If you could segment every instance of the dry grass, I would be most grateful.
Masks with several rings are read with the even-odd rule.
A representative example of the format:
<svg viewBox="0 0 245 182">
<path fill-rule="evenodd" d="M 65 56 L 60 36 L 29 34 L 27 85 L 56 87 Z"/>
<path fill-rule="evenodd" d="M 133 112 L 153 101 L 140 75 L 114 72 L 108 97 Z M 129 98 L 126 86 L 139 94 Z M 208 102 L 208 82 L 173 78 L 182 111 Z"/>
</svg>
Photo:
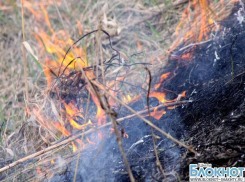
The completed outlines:
<svg viewBox="0 0 245 182">
<path fill-rule="evenodd" d="M 57 1 L 58 13 L 55 4 L 56 0 L 46 0 L 41 2 L 43 3 L 43 9 L 39 6 L 38 1 L 25 1 L 27 3 L 24 9 L 25 19 L 25 29 L 26 41 L 30 44 L 32 49 L 39 60 L 37 60 L 27 51 L 28 84 L 30 101 L 33 105 L 41 103 L 46 96 L 46 84 L 43 72 L 42 67 L 47 59 L 55 59 L 57 55 L 47 53 L 43 45 L 39 44 L 35 36 L 42 30 L 52 36 L 53 30 L 58 36 L 67 41 L 69 37 L 74 40 L 78 39 L 82 35 L 96 29 L 101 21 L 103 27 L 112 37 L 113 44 L 121 53 L 124 59 L 135 53 L 144 52 L 133 60 L 128 59 L 131 64 L 134 61 L 153 63 L 156 67 L 150 66 L 153 76 L 157 68 L 166 64 L 166 60 L 169 47 L 173 42 L 173 34 L 182 14 L 183 9 L 187 5 L 186 0 L 166 1 L 163 3 L 157 0 L 153 1 L 144 0 L 136 1 L 121 1 L 117 0 L 109 1 L 105 0 L 101 1 L 94 0 L 84 1 L 73 1 L 63 0 Z M 22 58 L 22 44 L 21 5 L 20 1 L 10 0 L 0 3 L 0 24 L 1 28 L 0 41 L 0 52 L 1 69 L 0 80 L 0 119 L 1 133 L 0 166 L 2 167 L 20 158 L 38 151 L 48 146 L 62 137 L 61 135 L 57 135 L 54 131 L 48 130 L 40 126 L 33 116 L 26 116 L 25 105 L 25 89 L 24 68 Z M 61 153 L 66 154 L 67 163 L 74 155 L 69 148 L 64 146 L 62 148 L 50 152 L 30 163 L 24 166 L 18 166 L 12 170 L 0 175 L 0 179 L 7 176 L 6 181 L 11 181 L 23 178 L 23 180 L 41 179 L 46 175 L 42 173 L 37 174 L 36 169 L 50 165 L 50 159 L 46 156 L 53 156 L 56 160 Z M 79 45 L 86 49 L 89 63 L 91 66 L 94 61 L 98 57 L 93 46 L 94 37 L 92 36 Z M 32 2 L 31 6 L 37 13 L 36 15 L 30 12 L 27 7 L 30 3 L 27 2 Z M 46 10 L 49 17 L 51 26 L 45 22 L 45 16 Z M 103 54 L 104 58 L 110 56 L 110 52 L 106 50 Z M 104 43 L 109 42 L 103 35 L 100 40 Z M 69 45 L 68 43 L 62 47 L 66 50 Z M 51 171 L 48 176 L 52 175 Z"/>
</svg>

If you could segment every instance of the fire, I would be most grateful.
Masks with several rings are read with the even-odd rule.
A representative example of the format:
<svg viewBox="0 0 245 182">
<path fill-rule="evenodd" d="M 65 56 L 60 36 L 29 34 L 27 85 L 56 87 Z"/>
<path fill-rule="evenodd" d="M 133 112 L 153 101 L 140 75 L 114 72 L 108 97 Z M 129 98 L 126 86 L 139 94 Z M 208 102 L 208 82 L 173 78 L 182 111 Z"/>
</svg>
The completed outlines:
<svg viewBox="0 0 245 182">
<path fill-rule="evenodd" d="M 127 138 L 128 140 L 129 136 L 128 134 L 124 132 L 123 137 Z"/>
<path fill-rule="evenodd" d="M 155 89 L 158 89 L 162 84 L 167 77 L 168 79 L 168 76 L 172 73 L 170 72 L 163 74 L 160 79 L 160 82 L 159 83 L 155 85 Z"/>
<path fill-rule="evenodd" d="M 68 130 L 59 123 L 56 123 L 55 125 L 58 130 L 63 134 L 66 136 L 70 136 L 71 134 Z M 74 151 L 75 153 L 78 149 L 75 143 L 76 142 L 72 142 L 73 153 Z M 83 146 L 83 142 L 82 144 L 81 140 L 77 139 L 75 141 L 81 145 Z"/>
<path fill-rule="evenodd" d="M 45 20 L 49 28 L 53 35 L 54 34 L 55 34 L 54 30 L 52 28 L 49 18 L 48 14 L 46 10 L 42 4 L 41 6 L 40 6 L 44 14 L 45 18 Z"/>
<path fill-rule="evenodd" d="M 166 111 L 164 110 L 159 110 L 158 112 L 157 107 L 156 109 L 155 107 L 153 111 L 150 115 L 156 119 L 157 120 L 159 120 L 165 113 L 166 115 Z"/>
<path fill-rule="evenodd" d="M 40 18 L 41 14 L 40 16 L 40 13 L 39 13 L 32 8 L 32 4 L 30 2 L 26 1 L 25 2 L 24 4 L 25 6 L 32 14 L 38 18 Z"/>
<path fill-rule="evenodd" d="M 33 4 L 27 1 L 23 1 L 25 6 L 40 22 L 44 20 L 51 34 L 47 33 L 39 27 L 37 33 L 33 33 L 38 42 L 41 48 L 40 53 L 45 56 L 45 60 L 43 64 L 44 65 L 43 69 L 47 80 L 47 85 L 49 89 L 53 81 L 54 77 L 53 73 L 58 76 L 62 74 L 68 75 L 73 69 L 78 70 L 79 63 L 83 67 L 87 67 L 87 56 L 84 49 L 79 47 L 73 46 L 73 50 L 67 53 L 65 60 L 64 57 L 68 47 L 74 43 L 74 42 L 68 32 L 64 30 L 55 31 L 52 26 L 49 15 L 47 10 L 47 6 L 53 4 L 53 0 L 48 1 L 36 3 Z M 65 117 L 72 128 L 78 130 L 86 129 L 85 128 L 90 125 L 94 125 L 94 123 L 90 120 L 86 123 L 79 124 L 76 120 L 76 118 L 84 119 L 83 110 L 79 109 L 74 105 L 70 103 L 69 104 L 60 99 L 62 104 L 65 109 L 61 108 L 61 113 L 64 113 Z M 61 123 L 58 121 L 51 121 L 52 125 L 47 123 L 44 116 L 35 109 L 32 110 L 32 111 L 41 125 L 46 128 L 50 128 L 54 127 L 66 137 L 72 135 L 71 131 L 67 129 L 67 123 Z M 98 108 L 97 113 L 98 125 L 105 123 L 105 115 L 99 105 L 97 99 L 95 102 Z M 84 146 L 83 142 L 77 139 L 75 142 L 72 142 L 72 148 L 75 153 L 78 149 L 77 144 Z M 78 29 L 80 34 L 82 34 L 82 26 L 81 22 L 77 21 Z M 50 59 L 46 54 L 46 52 L 54 56 L 50 57 L 56 59 Z M 93 77 L 93 74 L 86 73 L 89 77 L 89 78 Z M 95 101 L 96 96 L 92 96 Z M 58 5 L 61 3 L 57 1 Z M 58 91 L 58 88 L 54 88 Z M 91 144 L 94 141 L 90 141 Z"/>
<path fill-rule="evenodd" d="M 92 141 L 87 137 L 86 138 L 87 142 L 90 144 L 95 145 L 96 143 Z"/>
<path fill-rule="evenodd" d="M 158 99 L 160 101 L 158 102 L 165 103 L 169 101 L 165 99 L 166 95 L 166 93 L 158 92 L 152 92 L 154 93 L 150 93 L 149 97 L 154 97 Z"/>
<path fill-rule="evenodd" d="M 186 96 L 186 91 L 183 91 L 182 93 L 177 96 L 178 97 L 172 100 L 167 100 L 166 97 L 166 93 L 158 92 L 154 92 L 150 93 L 149 97 L 154 97 L 161 103 L 169 103 L 177 101 Z"/>
<path fill-rule="evenodd" d="M 96 117 L 98 120 L 98 121 L 97 125 L 99 126 L 106 123 L 106 115 L 104 110 L 102 109 L 98 99 L 94 93 L 88 88 L 88 91 L 89 89 L 91 96 L 92 94 L 92 98 L 97 107 L 97 112 Z"/>
<path fill-rule="evenodd" d="M 200 25 L 198 26 L 193 26 L 187 33 L 185 37 L 186 38 L 188 38 L 191 34 L 191 36 L 196 37 L 199 42 L 208 38 L 207 31 L 208 33 L 208 28 L 207 30 L 208 25 L 212 25 L 214 23 L 212 22 L 207 20 L 213 19 L 209 17 L 212 16 L 212 11 L 207 1 L 205 0 L 196 0 L 192 1 L 189 1 L 188 7 L 185 10 L 182 15 L 182 18 L 180 22 L 176 28 L 176 35 L 179 35 L 179 31 L 182 25 L 188 24 L 188 21 L 193 23 L 191 24 L 194 25 Z M 193 6 L 195 10 L 194 13 L 194 17 L 192 20 L 191 13 L 191 6 Z M 194 34 L 198 33 L 197 34 L 197 35 Z M 199 16 L 200 14 L 200 18 Z M 199 36 L 198 34 L 199 32 Z"/>
<path fill-rule="evenodd" d="M 188 61 L 192 60 L 192 56 L 191 53 L 187 53 L 185 54 L 184 54 L 180 57 L 184 60 L 188 60 Z"/>
<path fill-rule="evenodd" d="M 80 130 L 88 126 L 89 125 L 93 125 L 90 119 L 89 121 L 87 121 L 89 122 L 82 125 L 78 124 L 74 119 L 74 117 L 79 117 L 84 119 L 84 117 L 81 112 L 82 111 L 79 111 L 76 107 L 71 104 L 69 105 L 71 106 L 67 105 L 64 101 L 63 103 L 65 107 L 65 112 L 66 110 L 65 114 L 68 115 L 68 119 L 71 126 L 74 126 L 72 127 L 78 130 Z"/>
<path fill-rule="evenodd" d="M 137 45 L 139 50 L 142 50 L 143 48 L 139 41 L 137 41 Z"/>
<path fill-rule="evenodd" d="M 239 1 L 239 0 L 226 1 L 222 0 L 218 1 L 218 2 L 206 0 L 192 0 L 194 1 L 189 1 L 189 2 L 186 8 L 183 12 L 179 23 L 175 29 L 175 32 L 176 40 L 172 45 L 169 50 L 169 53 L 180 45 L 180 43 L 184 43 L 186 45 L 193 43 L 205 41 L 211 38 L 212 32 L 217 32 L 215 31 L 219 30 L 220 26 L 217 22 L 222 19 L 225 18 L 226 14 L 226 7 L 233 3 L 233 4 Z"/>
<path fill-rule="evenodd" d="M 183 97 L 186 97 L 186 91 L 184 91 L 179 95 L 179 99 Z"/>
<path fill-rule="evenodd" d="M 74 142 L 72 142 L 72 146 L 73 152 L 77 152 L 78 149 Z"/>
<path fill-rule="evenodd" d="M 130 102 L 132 99 L 130 95 L 128 93 L 127 98 L 127 100 Z"/>
<path fill-rule="evenodd" d="M 128 139 L 129 137 L 129 136 L 125 131 L 121 131 L 123 136 L 123 137 Z M 114 132 L 114 128 L 110 128 L 110 133 L 113 134 Z"/>
<path fill-rule="evenodd" d="M 54 60 L 52 61 L 48 60 L 48 63 L 45 64 L 50 68 L 55 71 L 56 74 L 58 74 L 58 70 L 60 70 L 60 66 L 62 65 L 62 70 L 66 69 L 65 70 L 65 74 L 69 74 L 69 69 L 78 69 L 78 64 L 77 62 L 84 67 L 88 66 L 87 63 L 87 58 L 85 53 L 83 49 L 75 47 L 74 45 L 73 49 L 74 53 L 70 52 L 66 55 L 66 59 L 64 61 L 63 59 L 66 52 L 66 48 L 69 44 L 70 42 L 72 45 L 73 41 L 69 38 L 69 34 L 67 34 L 67 32 L 61 30 L 52 36 L 50 36 L 43 31 L 41 31 L 37 34 L 35 36 L 41 46 L 45 46 L 46 51 L 51 54 L 55 54 L 58 57 L 56 61 Z M 75 54 L 76 55 L 80 58 L 74 59 L 76 58 Z M 63 41 L 64 37 L 66 37 L 65 40 L 64 39 Z"/>
<path fill-rule="evenodd" d="M 173 109 L 174 109 L 178 106 L 170 106 L 166 108 L 170 110 Z"/>
<path fill-rule="evenodd" d="M 28 1 L 24 1 L 24 5 L 33 16 L 40 22 L 46 22 L 42 25 L 46 26 L 46 31 L 38 26 L 36 28 L 34 35 L 40 46 L 40 54 L 43 58 L 43 71 L 46 77 L 48 90 L 53 89 L 59 92 L 58 88 L 55 85 L 52 89 L 52 84 L 56 76 L 59 77 L 62 75 L 68 76 L 73 71 L 80 71 L 79 64 L 82 68 L 86 68 L 92 65 L 88 61 L 87 52 L 86 48 L 73 45 L 71 51 L 66 54 L 67 48 L 74 43 L 69 32 L 61 29 L 57 31 L 52 25 L 52 16 L 49 15 L 47 9 L 49 5 L 53 4 L 53 0 L 47 0 L 45 1 L 36 1 L 32 3 Z M 175 30 L 176 40 L 170 47 L 170 52 L 181 44 L 187 45 L 189 43 L 205 41 L 209 39 L 212 32 L 219 28 L 217 21 L 217 14 L 211 9 L 216 5 L 206 0 L 194 0 L 189 2 L 182 14 L 181 19 Z M 85 109 L 77 106 L 76 103 L 70 102 L 66 102 L 60 98 L 59 99 L 61 106 L 58 114 L 60 118 L 48 117 L 44 115 L 35 107 L 30 111 L 28 111 L 36 116 L 36 120 L 47 130 L 56 130 L 64 136 L 67 137 L 73 134 L 73 130 L 81 130 L 85 129 L 89 126 L 97 127 L 103 125 L 107 122 L 107 117 L 105 112 L 102 108 L 96 95 L 92 92 L 88 86 L 85 86 L 92 99 L 91 99 L 96 108 L 96 115 L 92 118 L 89 117 L 85 122 Z M 178 95 L 174 100 L 167 100 L 167 93 L 159 91 L 159 90 L 169 76 L 174 73 L 168 72 L 163 74 L 162 74 L 158 83 L 152 86 L 154 90 L 149 95 L 150 98 L 154 97 L 162 104 L 178 101 L 181 98 L 185 97 L 186 92 L 185 91 Z M 120 97 L 127 105 L 140 99 L 142 95 L 136 95 L 122 91 L 114 92 L 109 89 L 119 90 L 120 86 L 120 81 L 123 81 L 124 77 L 119 75 L 116 79 L 106 84 L 111 95 Z M 84 148 L 86 144 L 96 144 L 96 142 L 86 136 L 85 142 L 78 139 L 71 143 L 74 152 L 78 151 L 78 147 Z M 156 108 L 149 114 L 157 120 L 159 120 L 166 112 L 165 110 Z M 178 56 L 172 56 L 178 60 L 185 60 L 190 61 L 192 57 L 191 51 Z M 84 28 L 82 23 L 78 20 L 76 20 L 77 30 L 80 36 L 84 34 Z M 97 79 L 93 71 L 86 71 L 85 73 L 89 79 Z M 117 106 L 117 103 L 113 99 L 109 98 L 108 101 L 111 106 Z M 141 41 L 135 41 L 139 50 L 144 49 L 140 42 Z M 103 133 L 98 132 L 98 139 L 103 140 Z M 220 0 L 221 5 L 225 4 L 224 0 Z M 142 86 L 142 88 L 147 88 L 147 83 Z M 57 1 L 57 5 L 61 5 L 61 1 Z M 169 109 L 174 109 L 176 106 L 166 108 Z M 233 4 L 239 0 L 232 0 Z M 1 9 L 3 9 L 3 5 L 0 5 Z M 161 62 L 161 58 L 158 58 L 159 62 Z M 125 137 L 129 137 L 126 133 Z"/>
<path fill-rule="evenodd" d="M 43 173 L 42 172 L 40 168 L 39 167 L 35 170 L 37 170 L 37 172 L 39 175 Z"/>
<path fill-rule="evenodd" d="M 56 163 L 55 162 L 54 159 L 50 159 L 52 160 L 50 161 L 52 165 Z"/>
<path fill-rule="evenodd" d="M 81 36 L 83 31 L 83 27 L 80 21 L 78 19 L 77 22 L 77 26 L 79 30 L 79 35 Z"/>
<path fill-rule="evenodd" d="M 124 95 L 123 97 L 123 101 L 126 103 L 133 101 L 132 100 L 131 96 L 128 94 L 127 94 L 126 98 Z"/>
</svg>

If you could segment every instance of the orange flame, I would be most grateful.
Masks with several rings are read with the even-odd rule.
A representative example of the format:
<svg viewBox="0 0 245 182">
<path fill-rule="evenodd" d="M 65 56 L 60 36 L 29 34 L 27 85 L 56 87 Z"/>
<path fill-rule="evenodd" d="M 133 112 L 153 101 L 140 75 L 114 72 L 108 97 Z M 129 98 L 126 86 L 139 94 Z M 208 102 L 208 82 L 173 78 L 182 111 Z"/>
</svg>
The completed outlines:
<svg viewBox="0 0 245 182">
<path fill-rule="evenodd" d="M 126 98 L 124 95 L 123 97 L 123 101 L 126 103 L 133 101 L 132 100 L 131 96 L 128 94 L 127 94 Z"/>
<path fill-rule="evenodd" d="M 32 8 L 32 4 L 30 2 L 26 1 L 24 1 L 24 4 L 27 9 L 35 16 L 38 18 L 40 18 L 40 14 Z"/>
<path fill-rule="evenodd" d="M 81 36 L 83 31 L 83 27 L 80 21 L 78 19 L 77 21 L 77 25 L 79 33 L 80 37 Z"/>
<path fill-rule="evenodd" d="M 72 146 L 73 152 L 77 152 L 78 149 L 74 142 L 72 142 Z"/>
<path fill-rule="evenodd" d="M 53 29 L 52 28 L 49 18 L 48 14 L 46 10 L 42 4 L 40 5 L 42 6 L 40 6 L 44 14 L 45 18 L 45 20 L 49 28 L 53 35 L 55 33 Z"/>
<path fill-rule="evenodd" d="M 174 109 L 178 106 L 170 106 L 166 108 L 170 110 L 173 109 Z"/>
<path fill-rule="evenodd" d="M 159 120 L 165 113 L 166 115 L 166 111 L 164 110 L 159 110 L 158 112 L 157 107 L 156 109 L 155 107 L 153 111 L 150 115 L 156 119 L 157 120 Z"/>
<path fill-rule="evenodd" d="M 47 34 L 43 31 L 40 30 L 38 34 L 38 35 L 35 36 L 42 47 L 44 42 L 45 48 L 48 53 L 52 54 L 56 54 L 58 58 L 57 62 L 53 61 L 53 62 L 55 62 L 50 65 L 50 60 L 48 64 L 52 69 L 58 68 L 62 65 L 63 65 L 62 69 L 64 70 L 66 66 L 68 69 L 66 69 L 66 73 L 69 73 L 69 69 L 77 69 L 79 68 L 77 61 L 83 67 L 87 67 L 87 59 L 86 55 L 82 49 L 75 46 L 73 46 L 73 49 L 74 53 L 70 52 L 66 55 L 66 59 L 64 61 L 63 59 L 65 55 L 66 51 L 66 48 L 68 44 L 69 43 L 73 44 L 73 41 L 69 38 L 67 36 L 66 40 L 63 40 L 58 37 L 62 36 L 64 38 L 67 33 L 64 31 L 60 31 L 52 36 L 52 37 Z M 75 54 L 76 55 L 80 58 L 74 59 L 76 58 Z M 75 60 L 72 62 L 70 61 Z"/>
<path fill-rule="evenodd" d="M 215 31 L 219 29 L 220 25 L 217 23 L 219 20 L 224 18 L 226 13 L 225 14 L 226 8 L 223 6 L 230 6 L 230 3 L 235 3 L 239 1 L 240 0 L 234 0 L 225 2 L 221 0 L 218 2 L 211 1 L 207 0 L 192 0 L 194 1 L 189 1 L 189 2 L 186 8 L 183 12 L 179 23 L 175 29 L 175 36 L 176 34 L 175 40 L 176 40 L 172 45 L 169 50 L 169 53 L 175 49 L 180 43 L 191 44 L 189 43 L 201 42 L 209 39 L 211 35 L 211 31 Z M 214 11 L 218 7 L 220 8 L 216 11 Z M 216 22 L 215 24 L 213 23 Z"/>
<path fill-rule="evenodd" d="M 93 100 L 97 107 L 97 112 L 96 117 L 98 120 L 98 124 L 97 122 L 98 126 L 99 126 L 103 124 L 105 124 L 106 120 L 106 115 L 104 110 L 102 109 L 99 101 L 95 94 L 90 90 L 91 89 L 87 87 L 87 88 L 90 92 Z"/>
<path fill-rule="evenodd" d="M 149 96 L 150 97 L 154 97 L 158 99 L 159 101 L 159 102 L 163 103 L 170 102 L 172 102 L 165 99 L 166 95 L 166 93 L 158 92 L 152 92 L 154 93 L 150 93 Z"/>
<path fill-rule="evenodd" d="M 182 93 L 178 95 L 178 97 L 172 100 L 168 100 L 164 99 L 166 98 L 166 93 L 158 92 L 153 92 L 149 94 L 149 97 L 154 97 L 160 101 L 158 102 L 164 103 L 168 103 L 176 101 L 180 99 L 181 98 L 186 96 L 186 91 L 182 92 Z"/>
<path fill-rule="evenodd" d="M 159 83 L 155 85 L 155 89 L 158 89 L 161 85 L 163 81 L 167 78 L 168 78 L 168 76 L 172 73 L 170 72 L 163 74 L 162 75 L 160 79 L 160 82 Z"/>
<path fill-rule="evenodd" d="M 38 166 L 37 169 L 36 169 L 38 174 L 40 175 L 42 172 L 40 168 Z"/>
<path fill-rule="evenodd" d="M 52 165 L 56 163 L 55 162 L 54 159 L 51 159 L 51 163 Z"/>
<path fill-rule="evenodd" d="M 87 136 L 86 139 L 89 144 L 95 145 L 95 142 L 91 141 Z"/>
<path fill-rule="evenodd" d="M 139 41 L 137 41 L 137 45 L 139 50 L 142 50 L 143 48 Z"/>
<path fill-rule="evenodd" d="M 59 123 L 55 123 L 56 128 L 63 134 L 66 136 L 70 136 L 71 134 L 66 128 Z M 74 151 L 75 153 L 78 149 L 74 142 L 72 142 L 73 153 Z M 80 141 L 82 140 L 76 139 L 76 142 L 80 144 L 81 145 L 82 145 L 84 144 Z"/>
</svg>

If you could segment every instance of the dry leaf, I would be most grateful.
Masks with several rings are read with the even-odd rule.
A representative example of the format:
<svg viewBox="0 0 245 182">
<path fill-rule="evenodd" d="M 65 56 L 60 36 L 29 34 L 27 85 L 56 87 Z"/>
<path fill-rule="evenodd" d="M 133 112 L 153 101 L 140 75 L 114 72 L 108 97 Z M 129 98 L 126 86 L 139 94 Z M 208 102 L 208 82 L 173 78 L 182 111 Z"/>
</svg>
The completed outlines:
<svg viewBox="0 0 245 182">
<path fill-rule="evenodd" d="M 37 60 L 38 60 L 38 58 L 34 53 L 29 43 L 25 41 L 24 40 L 23 44 L 27 51 L 32 54 L 33 57 Z"/>
</svg>

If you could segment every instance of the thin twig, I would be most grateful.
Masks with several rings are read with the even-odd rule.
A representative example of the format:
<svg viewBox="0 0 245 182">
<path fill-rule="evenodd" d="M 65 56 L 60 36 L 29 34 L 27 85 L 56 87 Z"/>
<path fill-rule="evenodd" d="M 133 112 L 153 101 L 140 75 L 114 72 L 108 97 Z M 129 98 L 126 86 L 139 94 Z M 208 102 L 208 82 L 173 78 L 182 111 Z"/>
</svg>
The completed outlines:
<svg viewBox="0 0 245 182">
<path fill-rule="evenodd" d="M 120 149 L 121 153 L 123 157 L 124 162 L 129 176 L 131 182 L 134 182 L 135 180 L 133 174 L 131 170 L 130 165 L 127 159 L 126 154 L 122 145 L 122 140 L 120 136 L 120 134 L 117 127 L 116 118 L 113 114 L 109 114 L 111 120 L 113 125 L 114 130 L 117 140 L 118 145 Z M 109 108 L 108 111 L 110 112 Z"/>
<path fill-rule="evenodd" d="M 154 132 L 154 129 L 151 127 L 152 138 L 153 142 L 153 147 L 156 158 L 156 164 L 159 169 L 161 172 L 165 180 L 168 181 L 164 172 L 164 170 L 160 162 L 156 146 L 156 140 Z M 152 79 L 150 70 L 146 67 L 145 68 L 148 73 L 149 77 L 148 89 L 147 94 L 147 106 L 149 118 L 151 123 L 152 123 L 152 119 L 150 111 L 150 105 L 149 107 L 150 103 L 149 99 L 150 97 L 150 92 Z"/>
<path fill-rule="evenodd" d="M 232 71 L 231 69 L 232 72 L 232 83 L 234 79 L 234 62 L 233 57 L 232 53 L 233 55 L 232 49 L 237 39 L 237 35 L 235 35 L 235 37 L 230 47 L 230 54 L 231 58 L 230 56 L 231 62 Z"/>
<path fill-rule="evenodd" d="M 96 76 L 98 79 L 99 75 L 98 77 L 99 74 L 98 69 L 100 64 L 101 64 L 101 68 L 102 76 L 103 83 L 105 86 L 105 75 L 103 63 L 103 58 L 102 45 L 101 41 L 102 25 L 102 21 L 100 20 L 97 33 L 96 35 L 97 43 L 98 54 L 98 58 L 96 64 L 97 62 L 96 69 Z"/>
<path fill-rule="evenodd" d="M 240 73 L 234 77 L 234 78 L 224 84 L 226 85 L 233 82 L 234 79 L 243 75 L 244 73 L 245 75 L 245 71 L 241 73 Z"/>
<path fill-rule="evenodd" d="M 179 51 L 182 51 L 190 47 L 192 47 L 198 45 L 204 44 L 209 42 L 213 40 L 214 39 L 209 39 L 204 41 L 193 43 L 192 43 L 186 46 L 179 49 Z"/>
<path fill-rule="evenodd" d="M 112 123 L 107 123 L 97 128 L 93 128 L 83 133 L 79 132 L 78 134 L 74 135 L 72 135 L 63 140 L 53 144 L 53 145 L 40 151 L 25 157 L 18 160 L 0 169 L 0 172 L 2 172 L 15 166 L 33 158 L 41 155 L 56 148 L 64 145 L 77 139 L 83 135 L 86 135 L 94 132 L 107 127 L 110 126 L 111 126 Z M 153 109 L 158 108 L 156 109 L 166 107 L 177 105 L 185 104 L 192 101 L 178 101 L 176 102 L 163 104 L 153 108 L 150 108 L 150 111 L 155 110 Z M 148 109 L 137 112 L 134 113 L 134 114 L 126 116 L 127 117 L 120 118 L 115 121 L 120 122 L 121 122 L 127 119 L 133 118 L 134 117 L 148 112 Z"/>
<path fill-rule="evenodd" d="M 27 64 L 26 55 L 26 51 L 23 44 L 22 45 L 23 60 L 24 68 L 24 76 L 25 84 L 26 100 L 28 104 L 29 96 L 28 89 L 29 91 L 28 84 L 28 75 Z M 22 19 L 22 31 L 23 37 L 23 41 L 24 43 L 26 39 L 25 36 L 25 25 L 24 10 L 24 0 L 22 0 L 21 3 Z"/>
<path fill-rule="evenodd" d="M 99 90 L 98 87 L 93 85 L 95 92 L 96 90 L 96 95 L 99 101 L 101 106 L 109 117 L 113 126 L 116 137 L 117 142 L 121 153 L 123 157 L 124 162 L 129 176 L 131 182 L 135 182 L 135 180 L 131 170 L 130 165 L 127 159 L 125 151 L 122 144 L 122 139 L 121 139 L 119 131 L 118 131 L 116 118 L 117 114 L 116 112 L 112 110 L 111 106 L 110 106 L 106 95 L 104 94 L 99 94 Z"/>
</svg>

